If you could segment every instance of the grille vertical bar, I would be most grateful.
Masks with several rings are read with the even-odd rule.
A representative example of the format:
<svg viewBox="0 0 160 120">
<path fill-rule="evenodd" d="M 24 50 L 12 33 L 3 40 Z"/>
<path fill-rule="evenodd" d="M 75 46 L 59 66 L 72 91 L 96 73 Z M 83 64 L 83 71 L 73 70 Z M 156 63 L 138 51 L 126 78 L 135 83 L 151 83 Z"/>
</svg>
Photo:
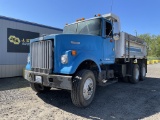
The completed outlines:
<svg viewBox="0 0 160 120">
<path fill-rule="evenodd" d="M 52 56 L 52 41 L 50 40 L 46 40 L 48 41 L 33 42 L 31 45 L 31 66 L 33 71 L 37 72 L 50 73 L 53 67 L 52 64 L 53 66 L 52 59 L 53 59 Z"/>
</svg>

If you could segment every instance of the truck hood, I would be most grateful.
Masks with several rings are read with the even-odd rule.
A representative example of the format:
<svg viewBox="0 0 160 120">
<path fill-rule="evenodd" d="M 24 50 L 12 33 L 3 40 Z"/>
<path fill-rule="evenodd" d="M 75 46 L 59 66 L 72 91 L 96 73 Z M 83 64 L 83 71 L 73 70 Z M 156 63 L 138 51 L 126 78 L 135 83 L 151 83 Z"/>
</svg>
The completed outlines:
<svg viewBox="0 0 160 120">
<path fill-rule="evenodd" d="M 82 51 L 97 50 L 99 47 L 99 45 L 102 45 L 102 40 L 101 36 L 88 35 L 72 34 L 58 34 L 60 35 L 55 35 L 55 47 L 59 47 L 55 49 L 60 49 L 63 51 L 70 50 L 84 50 Z"/>
<path fill-rule="evenodd" d="M 100 60 L 101 57 L 102 59 L 103 50 L 102 52 L 103 44 L 103 40 L 101 36 L 86 35 L 74 34 L 62 34 L 58 35 L 55 35 L 54 40 L 54 61 L 55 59 L 54 68 L 54 72 L 57 73 L 64 73 L 66 74 L 73 73 L 74 69 L 73 68 L 77 66 L 79 64 L 78 61 L 81 62 L 84 60 L 93 60 L 92 58 L 98 59 L 95 61 Z M 65 54 L 67 54 L 69 59 L 67 64 L 61 64 L 61 56 Z M 76 50 L 77 55 L 75 56 L 71 56 L 70 50 Z M 76 63 L 75 64 L 75 65 L 72 64 Z M 69 71 L 71 72 L 68 72 Z"/>
</svg>

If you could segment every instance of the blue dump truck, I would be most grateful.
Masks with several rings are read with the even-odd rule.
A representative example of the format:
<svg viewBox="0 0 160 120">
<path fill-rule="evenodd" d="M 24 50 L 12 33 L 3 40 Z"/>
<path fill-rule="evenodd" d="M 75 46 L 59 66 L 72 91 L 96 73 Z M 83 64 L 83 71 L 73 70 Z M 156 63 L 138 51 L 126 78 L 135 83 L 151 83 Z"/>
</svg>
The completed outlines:
<svg viewBox="0 0 160 120">
<path fill-rule="evenodd" d="M 28 56 L 28 60 L 25 71 L 25 77 L 30 83 L 32 89 L 37 92 L 44 92 L 49 90 L 52 88 L 65 89 L 71 91 L 71 97 L 73 104 L 79 107 L 85 107 L 89 105 L 92 101 L 95 95 L 96 87 L 97 85 L 104 86 L 114 83 L 118 81 L 123 81 L 133 83 L 137 83 L 141 80 L 144 80 L 147 72 L 147 55 L 146 50 L 147 46 L 145 42 L 139 38 L 131 35 L 127 33 L 120 31 L 120 21 L 119 17 L 111 13 L 103 15 L 97 14 L 93 18 L 87 19 L 82 18 L 71 24 L 68 24 L 65 26 L 62 34 L 55 34 L 47 35 L 37 38 L 30 40 L 30 52 Z"/>
</svg>

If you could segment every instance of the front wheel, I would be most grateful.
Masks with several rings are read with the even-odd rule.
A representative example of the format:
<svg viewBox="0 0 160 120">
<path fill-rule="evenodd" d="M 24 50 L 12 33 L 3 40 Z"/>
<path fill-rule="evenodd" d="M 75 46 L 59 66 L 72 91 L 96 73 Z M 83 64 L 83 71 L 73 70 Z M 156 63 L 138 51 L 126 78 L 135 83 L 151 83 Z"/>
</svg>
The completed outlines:
<svg viewBox="0 0 160 120">
<path fill-rule="evenodd" d="M 73 79 L 72 89 L 71 94 L 71 98 L 74 105 L 78 107 L 85 107 L 89 105 L 90 105 L 90 104 L 92 101 L 93 100 L 96 88 L 96 84 L 95 77 L 92 71 L 88 70 L 82 70 L 78 72 Z"/>
</svg>

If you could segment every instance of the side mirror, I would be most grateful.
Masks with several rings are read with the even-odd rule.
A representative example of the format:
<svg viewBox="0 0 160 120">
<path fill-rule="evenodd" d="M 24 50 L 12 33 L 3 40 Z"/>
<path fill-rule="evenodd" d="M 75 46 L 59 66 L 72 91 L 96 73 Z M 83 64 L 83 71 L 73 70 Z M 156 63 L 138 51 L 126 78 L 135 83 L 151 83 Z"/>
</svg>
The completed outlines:
<svg viewBox="0 0 160 120">
<path fill-rule="evenodd" d="M 113 38 L 115 41 L 120 39 L 120 35 L 118 33 L 114 33 L 113 36 Z"/>
</svg>

